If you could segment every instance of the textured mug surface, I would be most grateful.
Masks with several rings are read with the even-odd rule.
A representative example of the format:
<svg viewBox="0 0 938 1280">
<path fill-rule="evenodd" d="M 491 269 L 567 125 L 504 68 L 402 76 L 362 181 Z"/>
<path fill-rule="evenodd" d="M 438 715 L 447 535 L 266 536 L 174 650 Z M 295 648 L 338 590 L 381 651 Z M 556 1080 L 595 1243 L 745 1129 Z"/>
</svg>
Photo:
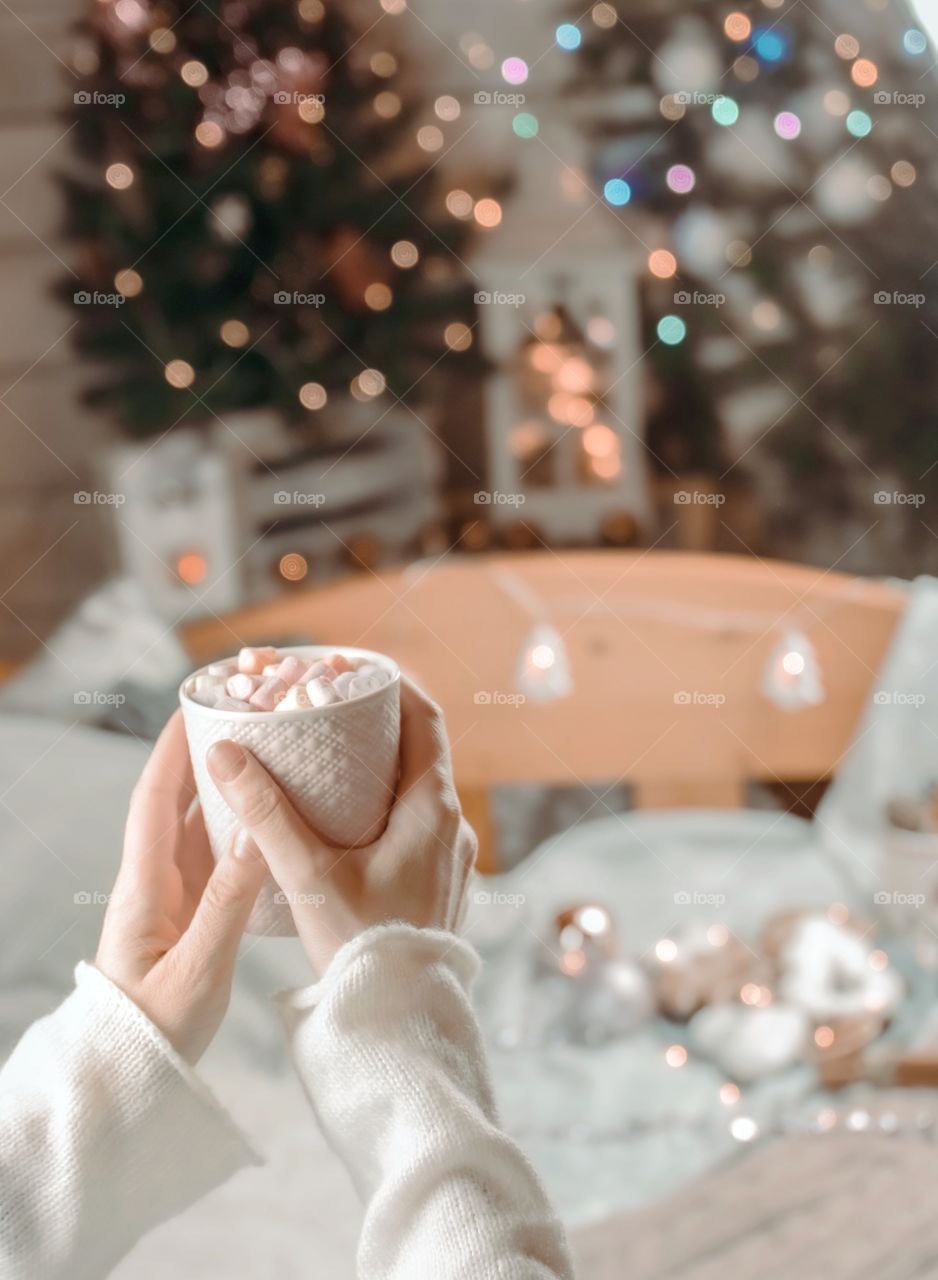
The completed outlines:
<svg viewBox="0 0 938 1280">
<path fill-rule="evenodd" d="M 397 781 L 400 738 L 400 676 L 398 666 L 387 656 L 358 648 L 335 646 L 284 646 L 281 651 L 313 660 L 336 653 L 377 664 L 393 676 L 390 682 L 374 692 L 346 702 L 287 712 L 231 712 L 203 706 L 188 696 L 192 681 L 204 668 L 189 675 L 180 688 L 180 699 L 199 798 L 216 861 L 232 843 L 239 824 L 209 775 L 205 761 L 208 748 L 219 740 L 230 739 L 248 748 L 273 775 L 292 802 L 323 840 L 342 849 L 368 844 L 383 831 Z M 296 932 L 289 906 L 272 877 L 267 876 L 248 924 L 248 933 L 288 937 Z"/>
</svg>

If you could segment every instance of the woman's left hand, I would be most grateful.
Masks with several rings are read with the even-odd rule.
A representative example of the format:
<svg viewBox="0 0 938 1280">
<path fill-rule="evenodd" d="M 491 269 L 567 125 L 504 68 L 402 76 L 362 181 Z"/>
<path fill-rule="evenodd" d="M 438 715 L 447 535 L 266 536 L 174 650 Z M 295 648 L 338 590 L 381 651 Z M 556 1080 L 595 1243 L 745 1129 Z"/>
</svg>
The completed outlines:
<svg viewBox="0 0 938 1280">
<path fill-rule="evenodd" d="M 190 1063 L 195 1063 L 213 1038 L 227 1009 L 239 942 L 267 868 L 254 842 L 242 836 L 215 866 L 199 807 L 181 713 L 177 711 L 162 733 L 134 791 L 126 827 L 122 862 L 104 921 L 96 962 L 97 968 L 125 992 Z"/>
</svg>

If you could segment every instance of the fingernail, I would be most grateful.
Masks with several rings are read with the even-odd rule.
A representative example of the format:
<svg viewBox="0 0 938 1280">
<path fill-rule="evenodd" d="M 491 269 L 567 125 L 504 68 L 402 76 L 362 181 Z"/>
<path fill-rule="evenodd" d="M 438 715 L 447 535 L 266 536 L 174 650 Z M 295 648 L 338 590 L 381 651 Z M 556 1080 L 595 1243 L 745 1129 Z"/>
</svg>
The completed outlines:
<svg viewBox="0 0 938 1280">
<path fill-rule="evenodd" d="M 246 752 L 237 744 L 229 740 L 223 740 L 212 745 L 206 757 L 210 772 L 220 781 L 227 782 L 234 780 L 244 768 L 247 759 Z"/>
<path fill-rule="evenodd" d="M 233 853 L 236 858 L 247 861 L 259 860 L 262 856 L 259 848 L 248 832 L 241 831 L 235 840 L 233 848 Z"/>
</svg>

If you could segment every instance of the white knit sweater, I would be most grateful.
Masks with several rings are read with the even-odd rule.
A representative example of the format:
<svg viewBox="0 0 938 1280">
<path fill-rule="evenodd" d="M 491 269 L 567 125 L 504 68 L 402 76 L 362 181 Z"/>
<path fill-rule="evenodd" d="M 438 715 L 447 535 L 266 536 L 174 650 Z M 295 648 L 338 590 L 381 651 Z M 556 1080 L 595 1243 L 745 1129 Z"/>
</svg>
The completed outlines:
<svg viewBox="0 0 938 1280">
<path fill-rule="evenodd" d="M 473 951 L 453 935 L 394 924 L 369 930 L 342 949 L 319 984 L 277 997 L 293 1061 L 324 1132 L 348 1168 L 367 1207 L 357 1262 L 361 1280 L 570 1280 L 572 1273 L 562 1231 L 529 1164 L 497 1127 L 480 1033 L 467 996 L 478 963 Z M 4 1280 L 100 1280 L 145 1231 L 174 1214 L 259 1157 L 200 1080 L 132 1001 L 91 965 L 76 969 L 76 989 L 56 1011 L 29 1028 L 0 1074 L 0 1277 Z"/>
</svg>

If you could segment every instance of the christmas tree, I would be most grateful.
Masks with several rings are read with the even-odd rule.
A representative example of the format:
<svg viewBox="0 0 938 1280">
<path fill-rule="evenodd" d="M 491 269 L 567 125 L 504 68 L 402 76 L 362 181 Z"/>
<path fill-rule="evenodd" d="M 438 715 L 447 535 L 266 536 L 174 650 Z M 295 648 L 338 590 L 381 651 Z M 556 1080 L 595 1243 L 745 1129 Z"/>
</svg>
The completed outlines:
<svg viewBox="0 0 938 1280">
<path fill-rule="evenodd" d="M 678 472 L 703 465 L 726 478 L 754 469 L 771 478 L 782 536 L 806 528 L 823 514 L 872 513 L 874 497 L 894 476 L 902 490 L 938 496 L 938 443 L 931 428 L 938 396 L 938 300 L 927 286 L 938 240 L 938 213 L 929 182 L 935 135 L 929 43 L 901 0 L 870 0 L 864 5 L 805 5 L 778 0 L 719 7 L 703 0 L 602 0 L 565 46 L 580 49 L 576 88 L 598 90 L 594 115 L 598 189 L 646 245 L 648 270 L 645 305 L 652 374 L 649 450 L 662 468 Z"/>
<path fill-rule="evenodd" d="M 348 395 L 366 403 L 386 393 L 406 399 L 417 385 L 423 397 L 473 360 L 474 293 L 460 259 L 472 219 L 472 200 L 449 211 L 433 180 L 432 164 L 461 108 L 456 98 L 440 97 L 429 111 L 400 90 L 401 57 L 386 44 L 391 15 L 370 40 L 346 19 L 340 0 L 159 0 L 98 0 L 77 35 L 72 64 L 81 78 L 72 113 L 75 162 L 65 176 L 68 233 L 76 246 L 80 284 L 67 283 L 78 305 L 77 343 L 97 372 L 88 400 L 113 410 L 129 434 L 143 436 L 258 405 L 273 406 L 290 422 L 318 423 L 329 398 Z M 381 0 L 389 16 L 406 7 L 397 0 Z"/>
</svg>

